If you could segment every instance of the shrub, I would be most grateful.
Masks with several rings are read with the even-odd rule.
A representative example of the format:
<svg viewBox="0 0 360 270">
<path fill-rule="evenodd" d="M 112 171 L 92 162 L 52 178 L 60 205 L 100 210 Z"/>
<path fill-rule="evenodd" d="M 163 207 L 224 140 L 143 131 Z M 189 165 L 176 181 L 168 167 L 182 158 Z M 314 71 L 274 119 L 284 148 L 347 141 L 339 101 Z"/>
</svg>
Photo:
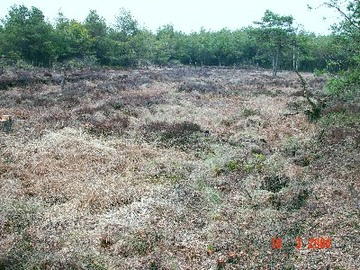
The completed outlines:
<svg viewBox="0 0 360 270">
<path fill-rule="evenodd" d="M 291 210 L 298 210 L 305 205 L 310 193 L 308 189 L 302 189 L 294 196 L 289 204 L 288 209 Z"/>
<path fill-rule="evenodd" d="M 288 186 L 290 179 L 286 176 L 272 175 L 270 176 L 266 176 L 263 181 L 261 185 L 261 189 L 267 190 L 275 193 Z"/>
<path fill-rule="evenodd" d="M 88 126 L 88 130 L 91 134 L 98 135 L 105 135 L 105 136 L 117 134 L 122 134 L 127 127 L 128 127 L 130 122 L 128 117 L 124 117 L 118 116 L 116 117 L 111 119 L 107 119 L 103 121 L 98 120 L 94 119 L 90 121 L 90 125 Z"/>
<path fill-rule="evenodd" d="M 166 100 L 163 95 L 163 94 L 159 93 L 161 94 L 139 94 L 123 96 L 119 98 L 115 98 L 108 103 L 115 109 L 121 109 L 125 107 L 146 107 L 148 108 L 155 105 L 162 104 L 166 102 Z"/>
<path fill-rule="evenodd" d="M 243 116 L 246 117 L 257 115 L 259 115 L 259 110 L 257 110 L 250 108 L 245 108 L 243 112 Z"/>
<path fill-rule="evenodd" d="M 244 164 L 243 168 L 246 173 L 251 173 L 260 172 L 264 170 L 265 166 L 264 161 L 265 163 L 266 158 L 267 157 L 263 154 L 252 153 L 251 159 L 247 162 Z"/>
<path fill-rule="evenodd" d="M 295 157 L 297 153 L 298 153 L 301 148 L 301 145 L 299 141 L 296 137 L 288 137 L 286 141 L 284 147 L 283 145 L 283 150 L 284 154 L 288 157 Z"/>
<path fill-rule="evenodd" d="M 33 106 L 38 107 L 44 107 L 48 108 L 54 106 L 55 104 L 56 103 L 52 100 L 46 97 L 40 97 L 42 96 L 35 98 L 33 101 Z"/>
<path fill-rule="evenodd" d="M 225 164 L 225 167 L 230 171 L 234 171 L 238 169 L 239 167 L 239 162 L 234 160 L 230 160 L 229 162 Z"/>
<path fill-rule="evenodd" d="M 187 92 L 198 91 L 202 93 L 214 93 L 218 91 L 216 84 L 212 82 L 196 82 L 186 81 L 179 85 L 178 90 L 180 92 Z"/>
<path fill-rule="evenodd" d="M 195 133 L 201 132 L 201 127 L 197 124 L 186 121 L 179 123 L 169 123 L 161 121 L 157 121 L 144 125 L 142 128 L 142 132 L 147 141 L 158 141 L 166 146 L 176 146 L 182 148 L 186 148 L 198 142 L 198 137 Z"/>
<path fill-rule="evenodd" d="M 333 126 L 342 126 L 340 127 L 351 126 L 356 125 L 360 123 L 360 113 L 352 113 L 348 111 L 345 111 L 341 112 L 336 112 L 330 113 L 322 117 L 320 121 L 320 125 L 324 127 Z"/>
<path fill-rule="evenodd" d="M 330 94 L 336 97 L 338 97 L 347 100 L 351 100 L 353 99 L 360 94 L 360 70 L 358 69 L 354 69 L 356 70 L 351 70 L 344 72 L 337 77 L 333 77 L 329 79 L 327 86 L 327 88 Z"/>
</svg>

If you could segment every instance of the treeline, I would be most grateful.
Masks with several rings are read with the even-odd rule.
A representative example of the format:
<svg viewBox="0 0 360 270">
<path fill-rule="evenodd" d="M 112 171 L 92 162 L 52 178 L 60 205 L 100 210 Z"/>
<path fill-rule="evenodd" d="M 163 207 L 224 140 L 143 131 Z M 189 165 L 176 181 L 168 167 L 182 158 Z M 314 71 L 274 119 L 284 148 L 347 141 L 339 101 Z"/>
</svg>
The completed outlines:
<svg viewBox="0 0 360 270">
<path fill-rule="evenodd" d="M 233 31 L 225 28 L 219 31 L 209 31 L 204 29 L 188 34 L 175 30 L 172 25 L 166 25 L 153 32 L 141 27 L 129 11 L 122 9 L 116 18 L 116 23 L 110 27 L 106 22 L 96 11 L 92 10 L 83 22 L 68 19 L 61 12 L 53 23 L 46 21 L 43 12 L 35 7 L 28 8 L 22 5 L 11 7 L 6 17 L 1 20 L 0 31 L 0 52 L 2 65 L 19 62 L 36 66 L 51 67 L 56 64 L 69 63 L 75 64 L 130 67 L 142 65 L 165 65 L 169 64 L 239 66 L 257 66 L 267 68 L 273 68 L 275 75 L 278 68 L 285 69 L 295 69 L 303 71 L 310 71 L 327 69 L 331 72 L 346 68 L 349 64 L 347 52 L 337 40 L 338 35 L 320 36 L 297 29 L 293 25 L 295 20 L 290 16 L 281 16 L 269 11 L 265 13 L 263 18 L 252 26 Z"/>
</svg>

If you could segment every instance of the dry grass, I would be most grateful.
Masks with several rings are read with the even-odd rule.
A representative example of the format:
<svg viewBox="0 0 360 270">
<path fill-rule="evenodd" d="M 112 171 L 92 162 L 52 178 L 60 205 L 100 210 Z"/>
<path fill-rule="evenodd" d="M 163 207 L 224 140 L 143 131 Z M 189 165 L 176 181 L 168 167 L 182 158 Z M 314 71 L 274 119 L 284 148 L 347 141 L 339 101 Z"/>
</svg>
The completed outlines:
<svg viewBox="0 0 360 270">
<path fill-rule="evenodd" d="M 92 81 L 70 81 L 64 93 L 57 84 L 16 87 L 0 92 L 0 114 L 11 114 L 15 121 L 11 132 L 0 132 L 0 269 L 355 269 L 360 265 L 359 250 L 359 129 L 357 111 L 329 110 L 319 124 L 309 123 L 304 112 L 307 108 L 304 98 L 296 94 L 299 90 L 296 74 L 282 73 L 274 80 L 267 71 L 243 70 L 174 68 L 161 70 L 105 71 Z M 332 249 L 308 249 L 306 245 L 310 237 L 331 237 Z M 321 92 L 322 80 L 304 73 L 314 94 Z M 272 250 L 271 243 L 272 237 L 282 237 L 282 250 Z M 296 237 L 301 237 L 304 245 L 299 251 L 294 247 Z"/>
</svg>

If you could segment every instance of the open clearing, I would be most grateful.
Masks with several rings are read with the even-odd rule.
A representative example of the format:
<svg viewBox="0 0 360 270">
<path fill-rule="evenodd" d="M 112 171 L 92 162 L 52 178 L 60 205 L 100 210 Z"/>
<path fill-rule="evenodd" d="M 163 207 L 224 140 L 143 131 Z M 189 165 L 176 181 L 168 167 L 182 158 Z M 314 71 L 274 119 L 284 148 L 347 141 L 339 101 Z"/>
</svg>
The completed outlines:
<svg viewBox="0 0 360 270">
<path fill-rule="evenodd" d="M 0 115 L 10 115 L 15 119 L 11 132 L 0 131 L 0 269 L 355 269 L 359 266 L 360 158 L 360 109 L 355 106 L 349 110 L 337 106 L 326 109 L 326 115 L 316 123 L 309 122 L 305 111 L 309 108 L 295 73 L 283 72 L 275 79 L 266 70 L 251 70 L 177 67 L 172 68 L 119 71 L 113 70 L 90 71 L 80 79 L 69 80 L 62 92 L 60 85 L 55 82 L 18 85 L 0 91 Z M 311 93 L 322 94 L 325 78 L 303 73 Z M 331 239 L 331 248 L 308 248 L 310 238 Z M 282 239 L 282 249 L 272 249 L 272 240 L 275 236 Z M 302 248 L 296 249 L 297 237 L 302 239 Z"/>
</svg>

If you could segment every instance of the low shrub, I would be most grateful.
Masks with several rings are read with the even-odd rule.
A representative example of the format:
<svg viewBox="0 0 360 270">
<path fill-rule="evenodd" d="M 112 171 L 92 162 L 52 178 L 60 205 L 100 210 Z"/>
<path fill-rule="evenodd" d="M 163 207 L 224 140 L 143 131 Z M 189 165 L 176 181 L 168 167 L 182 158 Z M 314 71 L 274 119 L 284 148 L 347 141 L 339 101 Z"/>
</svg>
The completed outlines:
<svg viewBox="0 0 360 270">
<path fill-rule="evenodd" d="M 338 98 L 341 98 L 345 100 L 352 100 L 360 95 L 360 70 L 358 69 L 353 69 L 355 70 L 351 70 L 344 72 L 338 76 L 330 78 L 327 84 L 327 88 L 330 94 Z"/>
<path fill-rule="evenodd" d="M 142 126 L 142 131 L 143 135 L 147 141 L 158 141 L 166 146 L 176 146 L 182 148 L 186 148 L 198 142 L 198 138 L 197 133 L 201 131 L 201 127 L 197 124 L 186 121 L 178 123 L 169 123 L 162 121 L 155 121 Z"/>
<path fill-rule="evenodd" d="M 113 118 L 104 120 L 102 121 L 94 119 L 90 120 L 90 122 L 87 128 L 89 132 L 90 133 L 96 135 L 102 135 L 107 136 L 111 135 L 118 134 L 118 135 L 123 133 L 125 129 L 129 127 L 130 122 L 128 117 L 118 116 Z"/>
<path fill-rule="evenodd" d="M 341 127 L 357 125 L 360 123 L 360 113 L 352 113 L 347 110 L 346 111 L 330 113 L 324 116 L 320 119 L 320 125 L 324 127 L 333 126 L 343 126 Z"/>
<path fill-rule="evenodd" d="M 214 93 L 218 92 L 218 89 L 215 83 L 211 82 L 198 82 L 186 81 L 179 85 L 178 90 L 180 92 L 188 92 L 197 91 L 201 93 Z"/>
<path fill-rule="evenodd" d="M 258 115 L 260 114 L 259 110 L 257 110 L 250 108 L 245 108 L 243 111 L 243 116 L 246 117 L 255 116 L 253 115 Z"/>
<path fill-rule="evenodd" d="M 310 194 L 310 191 L 307 189 L 302 189 L 298 191 L 292 199 L 288 206 L 288 210 L 298 210 L 304 206 L 305 205 Z"/>
<path fill-rule="evenodd" d="M 263 180 L 262 184 L 261 185 L 261 189 L 267 190 L 275 193 L 288 186 L 290 181 L 290 180 L 287 176 L 273 175 L 269 175 L 271 176 L 266 176 Z"/>
</svg>

